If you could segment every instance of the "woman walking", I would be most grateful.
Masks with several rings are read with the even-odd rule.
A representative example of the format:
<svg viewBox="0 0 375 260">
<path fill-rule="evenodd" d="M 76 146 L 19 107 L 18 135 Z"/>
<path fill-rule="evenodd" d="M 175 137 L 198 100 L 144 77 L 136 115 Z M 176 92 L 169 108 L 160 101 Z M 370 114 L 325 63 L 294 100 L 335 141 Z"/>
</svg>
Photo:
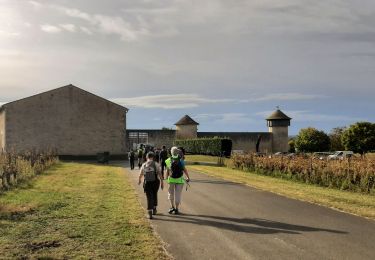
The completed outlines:
<svg viewBox="0 0 375 260">
<path fill-rule="evenodd" d="M 154 152 L 149 152 L 146 157 L 147 161 L 142 164 L 140 171 L 139 180 L 138 184 L 140 185 L 143 179 L 144 183 L 143 187 L 146 194 L 147 200 L 147 204 L 148 216 L 151 220 L 157 212 L 157 207 L 158 203 L 157 194 L 159 189 L 159 185 L 163 190 L 163 179 L 161 173 L 160 165 L 154 161 Z"/>
<path fill-rule="evenodd" d="M 172 156 L 165 161 L 167 170 L 166 175 L 167 181 L 169 185 L 168 192 L 168 199 L 170 200 L 171 206 L 170 211 L 169 209 L 169 214 L 179 214 L 179 206 L 181 202 L 181 197 L 183 188 L 185 181 L 189 182 L 190 180 L 188 172 L 185 166 L 185 163 L 181 154 L 182 151 L 175 147 L 171 147 L 171 154 Z M 184 178 L 184 173 L 186 176 L 186 181 Z"/>
</svg>

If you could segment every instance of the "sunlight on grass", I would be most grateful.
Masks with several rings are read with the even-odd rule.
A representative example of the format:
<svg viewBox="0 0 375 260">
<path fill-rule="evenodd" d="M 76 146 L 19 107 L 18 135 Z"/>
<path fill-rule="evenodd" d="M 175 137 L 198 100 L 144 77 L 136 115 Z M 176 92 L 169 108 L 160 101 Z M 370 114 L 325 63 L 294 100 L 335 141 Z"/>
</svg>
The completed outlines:
<svg viewBox="0 0 375 260">
<path fill-rule="evenodd" d="M 136 193 L 125 177 L 123 168 L 111 166 L 99 166 L 92 164 L 68 163 L 60 163 L 36 179 L 26 188 L 19 188 L 0 196 L 0 227 L 2 231 L 0 235 L 0 247 L 1 257 L 8 258 L 21 258 L 25 257 L 36 258 L 94 258 L 111 259 L 115 258 L 128 259 L 167 259 L 160 242 L 153 234 L 152 230 L 136 197 Z"/>
</svg>

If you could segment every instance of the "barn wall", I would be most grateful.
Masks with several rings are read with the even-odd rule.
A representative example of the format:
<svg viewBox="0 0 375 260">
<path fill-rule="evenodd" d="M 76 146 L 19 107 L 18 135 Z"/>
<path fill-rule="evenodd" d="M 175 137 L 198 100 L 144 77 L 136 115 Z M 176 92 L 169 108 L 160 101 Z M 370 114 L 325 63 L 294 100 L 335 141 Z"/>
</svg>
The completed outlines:
<svg viewBox="0 0 375 260">
<path fill-rule="evenodd" d="M 128 129 L 127 132 L 128 147 L 130 147 L 133 145 L 130 142 L 134 141 L 136 143 L 142 143 L 146 141 L 144 140 L 139 140 L 139 142 L 136 141 L 138 140 L 132 140 L 129 138 L 129 134 L 132 133 L 147 133 L 148 137 L 148 143 L 153 144 L 155 148 L 160 148 L 164 145 L 167 147 L 172 147 L 176 136 L 176 131 L 174 130 L 156 130 L 136 129 Z"/>
<path fill-rule="evenodd" d="M 7 104 L 6 137 L 6 148 L 12 150 L 19 152 L 34 149 L 40 150 L 53 149 L 60 155 L 94 155 L 99 152 L 108 151 L 112 154 L 125 154 L 126 150 L 125 133 L 126 123 L 126 117 L 125 108 L 110 102 L 73 86 L 67 86 L 40 94 L 31 97 Z"/>
</svg>

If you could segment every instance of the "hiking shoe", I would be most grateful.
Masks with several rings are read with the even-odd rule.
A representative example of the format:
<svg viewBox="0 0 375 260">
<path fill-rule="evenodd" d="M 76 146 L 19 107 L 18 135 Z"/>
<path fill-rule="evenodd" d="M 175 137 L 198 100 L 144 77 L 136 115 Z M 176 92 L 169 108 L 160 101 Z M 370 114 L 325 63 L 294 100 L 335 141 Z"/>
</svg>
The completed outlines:
<svg viewBox="0 0 375 260">
<path fill-rule="evenodd" d="M 168 213 L 171 214 L 174 212 L 175 212 L 175 207 L 174 209 L 173 207 L 169 209 Z"/>
<path fill-rule="evenodd" d="M 157 214 L 157 210 L 156 207 L 152 210 L 152 214 L 155 215 Z"/>
<path fill-rule="evenodd" d="M 148 210 L 148 215 L 149 219 L 153 219 L 153 217 L 152 210 Z"/>
<path fill-rule="evenodd" d="M 174 212 L 176 215 L 180 214 L 179 210 L 176 208 L 174 211 Z"/>
</svg>

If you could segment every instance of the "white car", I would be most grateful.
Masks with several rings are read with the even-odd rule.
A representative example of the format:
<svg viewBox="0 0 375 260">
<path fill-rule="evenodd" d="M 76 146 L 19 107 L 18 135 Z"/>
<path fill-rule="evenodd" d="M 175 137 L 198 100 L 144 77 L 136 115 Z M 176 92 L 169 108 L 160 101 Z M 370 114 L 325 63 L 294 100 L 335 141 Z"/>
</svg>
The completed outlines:
<svg viewBox="0 0 375 260">
<path fill-rule="evenodd" d="M 328 160 L 335 160 L 339 159 L 343 160 L 341 159 L 352 157 L 354 155 L 353 151 L 337 151 L 332 155 L 327 156 Z"/>
</svg>

